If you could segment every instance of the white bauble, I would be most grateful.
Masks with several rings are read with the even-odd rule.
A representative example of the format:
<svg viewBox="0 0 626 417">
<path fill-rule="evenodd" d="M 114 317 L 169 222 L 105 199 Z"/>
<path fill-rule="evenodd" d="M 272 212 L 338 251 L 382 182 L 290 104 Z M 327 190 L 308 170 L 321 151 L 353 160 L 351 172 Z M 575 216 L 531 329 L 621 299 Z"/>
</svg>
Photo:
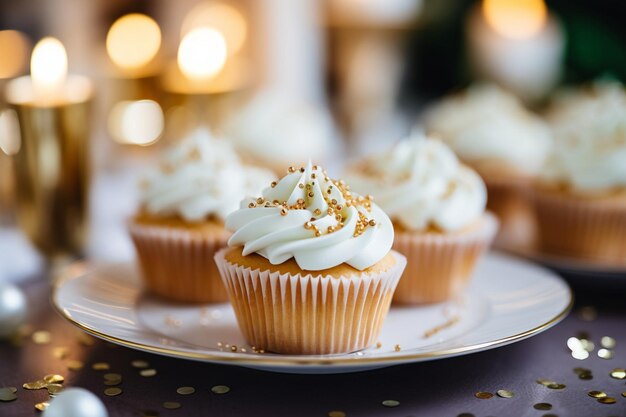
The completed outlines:
<svg viewBox="0 0 626 417">
<path fill-rule="evenodd" d="M 50 404 L 41 417 L 108 417 L 108 413 L 104 405 L 96 395 L 86 389 L 80 388 L 67 388 L 51 400 Z"/>
<path fill-rule="evenodd" d="M 12 284 L 0 282 L 0 338 L 12 335 L 25 320 L 27 307 L 26 299 L 22 291 L 16 286 Z"/>
</svg>

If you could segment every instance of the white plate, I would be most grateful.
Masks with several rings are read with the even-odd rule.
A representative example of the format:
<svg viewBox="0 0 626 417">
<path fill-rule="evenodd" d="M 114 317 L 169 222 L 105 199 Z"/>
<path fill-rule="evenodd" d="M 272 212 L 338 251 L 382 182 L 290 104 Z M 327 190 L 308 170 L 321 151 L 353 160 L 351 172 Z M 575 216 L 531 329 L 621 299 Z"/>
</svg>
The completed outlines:
<svg viewBox="0 0 626 417">
<path fill-rule="evenodd" d="M 74 264 L 62 273 L 53 293 L 53 304 L 65 318 L 85 331 L 111 342 L 149 352 L 187 359 L 226 364 L 233 364 L 272 371 L 300 373 L 333 373 L 358 371 L 399 364 L 437 359 L 476 352 L 522 340 L 549 328 L 565 317 L 572 305 L 572 295 L 566 283 L 549 271 L 509 256 L 490 254 L 479 265 L 469 291 L 452 302 L 420 307 L 393 307 L 387 316 L 380 338 L 380 347 L 374 346 L 362 352 L 340 355 L 299 356 L 252 352 L 240 333 L 231 307 L 227 304 L 200 306 L 168 303 L 143 293 L 139 277 L 132 264 L 102 265 Z M 233 344 L 238 348 L 236 352 L 231 351 Z"/>
</svg>

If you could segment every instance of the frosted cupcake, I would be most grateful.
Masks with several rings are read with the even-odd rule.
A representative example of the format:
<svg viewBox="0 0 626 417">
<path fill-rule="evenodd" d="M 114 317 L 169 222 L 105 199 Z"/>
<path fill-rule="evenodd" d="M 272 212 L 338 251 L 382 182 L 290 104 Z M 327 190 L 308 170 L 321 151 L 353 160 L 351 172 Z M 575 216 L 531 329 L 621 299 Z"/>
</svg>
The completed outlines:
<svg viewBox="0 0 626 417">
<path fill-rule="evenodd" d="M 365 348 L 376 341 L 389 308 L 394 290 L 406 264 L 405 257 L 391 250 L 394 232 L 390 219 L 380 208 L 368 199 L 351 193 L 343 181 L 332 180 L 320 167 L 309 164 L 306 168 L 290 169 L 286 176 L 263 191 L 262 197 L 242 201 L 241 208 L 227 217 L 226 228 L 234 232 L 229 241 L 231 248 L 219 251 L 215 258 L 241 329 L 249 344 L 268 351 L 290 354 L 324 354 L 352 352 Z"/>
<path fill-rule="evenodd" d="M 226 142 L 214 138 L 206 131 L 198 131 L 169 152 L 165 157 L 160 168 L 151 173 L 143 184 L 140 211 L 129 222 L 129 230 L 135 245 L 144 281 L 150 291 L 167 299 L 184 302 L 219 302 L 227 300 L 227 295 L 213 260 L 215 252 L 226 245 L 230 234 L 224 227 L 224 218 L 238 207 L 241 198 L 258 193 L 274 175 L 264 170 L 241 165 L 237 156 Z"/>
<path fill-rule="evenodd" d="M 564 96 L 557 101 L 550 114 L 550 118 L 555 134 L 555 148 L 536 187 L 535 201 L 540 229 L 540 246 L 545 253 L 622 266 L 626 265 L 626 92 L 621 84 L 603 84 L 595 85 Z"/>
<path fill-rule="evenodd" d="M 459 162 L 454 153 L 442 142 L 421 136 L 414 136 L 399 143 L 386 153 L 372 157 L 351 168 L 347 177 L 356 192 L 369 190 L 377 203 L 392 219 L 395 229 L 394 249 L 406 256 L 408 263 L 394 296 L 394 302 L 404 304 L 429 303 L 445 301 L 458 294 L 467 286 L 477 261 L 489 246 L 497 231 L 498 223 L 494 216 L 485 211 L 487 196 L 485 185 L 479 175 Z"/>
<path fill-rule="evenodd" d="M 552 145 L 551 132 L 547 125 L 538 117 L 527 111 L 518 99 L 494 86 L 484 85 L 477 85 L 460 94 L 445 99 L 431 108 L 426 114 L 424 121 L 428 132 L 439 137 L 452 148 L 462 161 L 476 170 L 483 178 L 487 186 L 489 198 L 488 209 L 496 214 L 502 221 L 496 244 L 506 247 L 532 246 L 536 231 L 535 221 L 528 195 L 532 182 L 542 168 Z"/>
</svg>

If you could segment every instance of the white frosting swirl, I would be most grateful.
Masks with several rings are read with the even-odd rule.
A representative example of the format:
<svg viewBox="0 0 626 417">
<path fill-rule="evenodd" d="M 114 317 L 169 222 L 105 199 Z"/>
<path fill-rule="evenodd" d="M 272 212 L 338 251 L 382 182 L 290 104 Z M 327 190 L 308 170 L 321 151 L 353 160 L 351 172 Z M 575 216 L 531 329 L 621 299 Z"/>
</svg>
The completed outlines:
<svg viewBox="0 0 626 417">
<path fill-rule="evenodd" d="M 238 157 L 230 145 L 223 140 L 212 137 L 207 130 L 201 128 L 168 153 L 164 158 L 161 168 L 151 173 L 146 180 L 141 197 L 143 207 L 148 213 L 158 216 L 178 215 L 188 222 L 202 221 L 211 216 L 224 220 L 227 215 L 238 207 L 240 200 L 248 195 L 256 195 L 274 176 L 270 171 L 241 165 Z"/>
<path fill-rule="evenodd" d="M 298 99 L 284 92 L 268 89 L 258 93 L 241 109 L 233 114 L 226 124 L 225 131 L 233 140 L 235 146 L 240 153 L 273 168 L 287 166 L 292 163 L 305 164 L 309 160 L 323 160 L 327 157 L 333 144 L 335 135 L 332 117 L 325 109 Z"/>
<path fill-rule="evenodd" d="M 390 219 L 378 206 L 367 199 L 351 193 L 343 182 L 331 180 L 322 169 L 309 163 L 308 167 L 292 171 L 272 187 L 265 189 L 262 198 L 242 200 L 241 207 L 226 218 L 226 228 L 234 232 L 229 241 L 230 246 L 244 245 L 243 256 L 256 252 L 266 258 L 273 264 L 280 264 L 293 257 L 302 270 L 322 270 L 345 263 L 359 270 L 363 270 L 373 265 L 387 255 L 393 243 L 394 232 Z"/>
<path fill-rule="evenodd" d="M 519 100 L 494 86 L 478 85 L 468 89 L 465 93 L 445 99 L 431 108 L 426 114 L 424 119 L 427 131 L 442 138 L 462 160 L 470 162 L 485 160 L 501 161 L 514 167 L 517 171 L 529 174 L 536 174 L 541 170 L 549 152 L 552 142 L 550 130 L 542 120 L 525 109 Z"/>
<path fill-rule="evenodd" d="M 418 136 L 402 141 L 386 153 L 369 159 L 351 171 L 347 177 L 355 191 L 369 190 L 377 202 L 393 220 L 410 230 L 425 230 L 431 225 L 447 232 L 458 231 L 470 225 L 481 217 L 485 209 L 487 197 L 486 187 L 479 175 L 467 167 L 460 164 L 455 154 L 443 142 Z"/>
<path fill-rule="evenodd" d="M 570 93 L 564 96 L 556 103 L 550 117 L 555 137 L 555 149 L 543 172 L 543 178 L 552 181 L 559 181 L 569 184 L 573 189 L 585 192 L 601 191 L 626 187 L 626 92 L 621 84 L 611 83 L 593 85 L 589 90 Z"/>
</svg>

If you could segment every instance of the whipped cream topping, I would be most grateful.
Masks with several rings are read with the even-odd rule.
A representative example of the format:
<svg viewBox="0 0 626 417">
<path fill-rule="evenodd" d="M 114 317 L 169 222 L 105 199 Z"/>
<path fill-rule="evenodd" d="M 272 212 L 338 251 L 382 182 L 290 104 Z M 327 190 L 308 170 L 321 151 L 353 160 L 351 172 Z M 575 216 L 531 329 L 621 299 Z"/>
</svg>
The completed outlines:
<svg viewBox="0 0 626 417">
<path fill-rule="evenodd" d="M 487 160 L 501 161 L 512 166 L 518 171 L 529 174 L 537 174 L 541 169 L 549 153 L 552 142 L 550 129 L 540 118 L 527 111 L 519 100 L 513 96 L 494 86 L 484 85 L 477 85 L 460 94 L 443 100 L 432 107 L 427 112 L 424 120 L 427 131 L 445 141 L 462 160 L 472 163 Z"/>
<path fill-rule="evenodd" d="M 334 144 L 335 131 L 331 116 L 325 109 L 298 99 L 287 93 L 271 89 L 267 89 L 258 93 L 241 109 L 235 113 L 225 126 L 225 131 L 233 140 L 235 146 L 240 153 L 273 168 L 287 166 L 292 163 L 305 164 L 309 160 L 325 160 Z"/>
<path fill-rule="evenodd" d="M 586 192 L 597 192 L 626 187 L 626 93 L 623 86 L 617 83 L 598 83 L 585 90 L 580 90 L 561 96 L 554 105 L 549 118 L 555 135 L 555 149 L 545 167 L 542 177 L 547 180 L 561 182 L 569 185 L 575 190 Z"/>
<path fill-rule="evenodd" d="M 397 144 L 387 152 L 369 159 L 351 169 L 347 177 L 355 191 L 369 190 L 386 213 L 395 221 L 409 230 L 422 231 L 432 226 L 447 232 L 458 231 L 470 225 L 481 217 L 485 209 L 487 197 L 486 187 L 479 175 L 459 162 L 455 154 L 443 142 L 415 135 Z"/>
<path fill-rule="evenodd" d="M 191 135 L 165 155 L 160 168 L 151 172 L 143 183 L 141 198 L 143 208 L 152 215 L 163 216 L 177 215 L 189 222 L 196 222 L 212 217 L 224 220 L 229 213 L 238 208 L 240 200 L 246 196 L 258 194 L 268 182 L 274 179 L 274 175 L 266 170 L 242 165 L 236 153 L 226 141 L 212 137 L 208 130 L 202 129 Z"/>
<path fill-rule="evenodd" d="M 290 168 L 287 175 L 264 190 L 261 197 L 254 199 L 244 199 L 241 203 L 241 208 L 228 216 L 226 220 L 226 228 L 234 232 L 229 241 L 230 246 L 243 245 L 243 256 L 256 252 L 274 264 L 280 264 L 293 257 L 302 270 L 323 270 L 345 263 L 359 270 L 363 270 L 373 265 L 387 255 L 393 243 L 394 231 L 390 219 L 369 197 L 362 197 L 352 192 L 344 182 L 331 179 L 323 169 L 309 162 L 307 166 L 298 170 Z"/>
</svg>

